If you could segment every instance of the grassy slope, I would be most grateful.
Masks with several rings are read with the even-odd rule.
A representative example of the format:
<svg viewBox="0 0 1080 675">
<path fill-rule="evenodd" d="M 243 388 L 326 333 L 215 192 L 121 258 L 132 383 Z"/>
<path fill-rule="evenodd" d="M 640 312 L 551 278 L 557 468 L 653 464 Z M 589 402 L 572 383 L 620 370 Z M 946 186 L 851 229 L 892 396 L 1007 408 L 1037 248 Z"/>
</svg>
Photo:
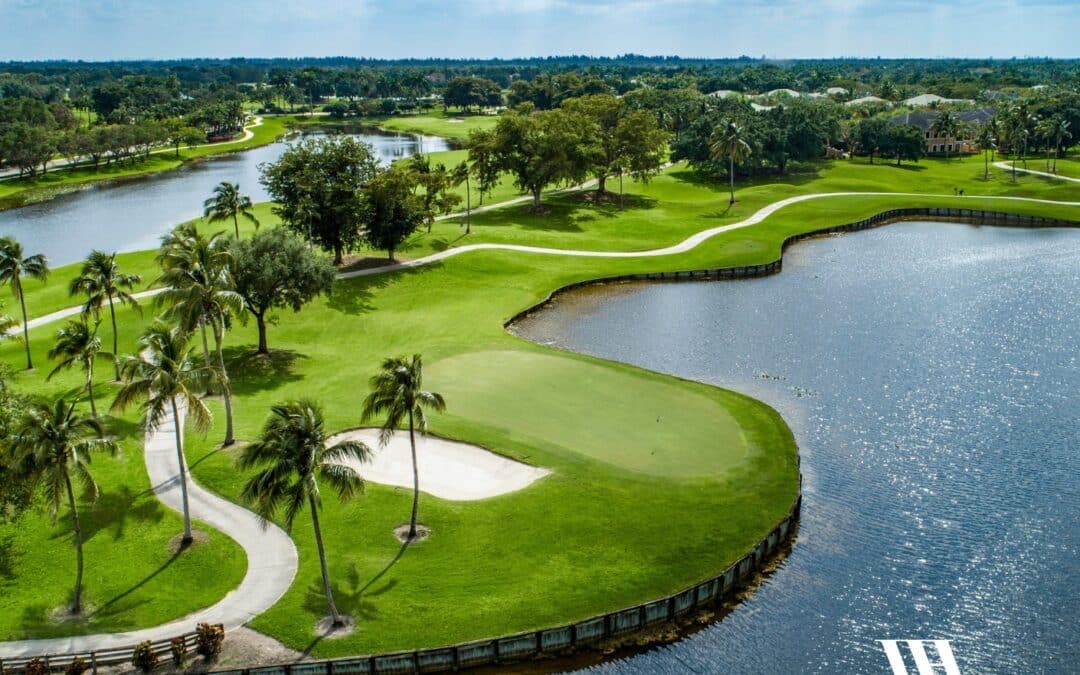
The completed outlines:
<svg viewBox="0 0 1080 675">
<path fill-rule="evenodd" d="M 323 517 L 339 604 L 359 619 L 359 630 L 348 638 L 317 643 L 315 654 L 330 655 L 432 645 L 557 623 L 663 594 L 709 575 L 737 557 L 783 514 L 795 493 L 794 445 L 781 419 L 765 406 L 738 394 L 584 356 L 552 351 L 505 334 L 500 322 L 559 286 L 587 278 L 630 272 L 746 264 L 772 260 L 786 234 L 851 220 L 900 204 L 957 203 L 951 196 L 906 198 L 855 197 L 816 201 L 789 207 L 762 224 L 716 237 L 687 254 L 646 259 L 583 259 L 497 251 L 473 252 L 421 270 L 340 283 L 333 298 L 315 302 L 300 314 L 285 311 L 270 332 L 271 362 L 252 359 L 253 327 L 238 327 L 229 337 L 240 438 L 253 438 L 270 404 L 291 396 L 311 395 L 325 402 L 331 430 L 356 426 L 365 382 L 383 356 L 420 351 L 428 364 L 427 386 L 448 394 L 449 412 L 432 419 L 432 431 L 484 445 L 555 472 L 527 490 L 482 502 L 452 502 L 424 496 L 421 517 L 436 532 L 430 541 L 403 551 L 389 531 L 408 517 L 409 491 L 371 484 L 366 496 L 344 507 L 328 497 Z M 632 209 L 622 213 L 561 196 L 567 207 L 541 222 L 515 208 L 491 215 L 469 240 L 630 249 L 674 242 L 692 231 L 745 217 L 759 206 L 796 193 L 852 189 L 948 191 L 953 182 L 969 191 L 1077 200 L 1080 190 L 1037 179 L 984 183 L 973 178 L 974 162 L 927 162 L 923 171 L 843 162 L 823 166 L 817 176 L 797 176 L 785 184 L 743 187 L 736 207 L 726 214 L 726 194 L 680 168 L 646 186 L 633 186 Z M 311 644 L 311 626 L 323 610 L 308 518 L 299 518 L 294 534 L 301 551 L 301 574 L 284 600 L 252 624 L 298 648 Z M 206 441 L 189 435 L 189 454 L 199 481 L 235 499 L 241 484 L 229 453 L 215 451 L 216 431 Z M 1076 217 L 1076 209 L 979 199 L 979 207 Z M 0 348 L 4 360 L 18 363 L 18 344 Z M 457 225 L 439 224 L 429 241 L 448 234 Z M 33 332 L 39 349 L 55 326 Z M 124 312 L 125 333 L 141 322 Z"/>
</svg>

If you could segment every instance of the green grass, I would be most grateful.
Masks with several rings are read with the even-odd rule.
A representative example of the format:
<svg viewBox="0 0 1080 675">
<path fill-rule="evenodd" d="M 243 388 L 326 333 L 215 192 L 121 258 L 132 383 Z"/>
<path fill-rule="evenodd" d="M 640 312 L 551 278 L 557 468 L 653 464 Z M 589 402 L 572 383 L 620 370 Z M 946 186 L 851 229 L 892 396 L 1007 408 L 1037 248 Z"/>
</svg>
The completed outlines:
<svg viewBox="0 0 1080 675">
<path fill-rule="evenodd" d="M 455 140 L 464 140 L 470 131 L 478 129 L 492 129 L 497 122 L 498 117 L 493 115 L 479 115 L 459 116 L 452 114 L 431 113 L 426 115 L 398 116 L 375 119 L 374 123 L 383 128 L 398 131 L 443 137 Z"/>
<path fill-rule="evenodd" d="M 796 194 L 858 190 L 935 193 L 922 196 L 865 196 L 822 199 L 787 207 L 756 226 L 727 232 L 684 254 L 649 258 L 580 258 L 490 250 L 468 253 L 420 269 L 338 283 L 332 298 L 317 300 L 298 314 L 283 310 L 269 332 L 271 359 L 254 358 L 255 327 L 234 326 L 227 343 L 240 443 L 254 439 L 270 405 L 289 397 L 310 396 L 324 403 L 330 430 L 356 427 L 367 379 L 386 355 L 424 353 L 427 387 L 445 393 L 449 410 L 431 418 L 431 430 L 552 470 L 552 474 L 522 491 L 478 502 L 453 502 L 424 495 L 420 519 L 434 530 L 431 540 L 403 549 L 390 532 L 407 519 L 412 495 L 404 489 L 369 484 L 366 495 L 344 506 L 328 496 L 321 515 L 339 607 L 358 618 L 357 632 L 341 639 L 314 641 L 313 624 L 325 612 L 309 516 L 298 517 L 293 534 L 301 554 L 297 581 L 281 601 L 251 624 L 291 646 L 327 656 L 432 646 L 557 624 L 654 598 L 708 577 L 739 557 L 784 515 L 796 493 L 795 445 L 789 431 L 774 410 L 740 394 L 594 358 L 544 348 L 507 334 L 501 323 L 558 287 L 587 279 L 629 273 L 764 263 L 775 259 L 785 236 L 857 219 L 894 206 L 956 205 L 1080 219 L 1080 207 L 1011 202 L 992 197 L 1008 195 L 1080 201 L 1077 187 L 1026 177 L 1013 184 L 1000 171 L 984 183 L 981 162 L 930 160 L 915 168 L 849 162 L 827 163 L 780 181 L 739 185 L 737 205 L 729 210 L 725 189 L 680 166 L 647 185 L 629 185 L 627 211 L 570 195 L 546 198 L 546 217 L 514 206 L 477 217 L 467 242 L 496 241 L 550 246 L 634 250 L 674 243 L 694 231 L 740 220 L 766 204 Z M 197 481 L 235 500 L 245 478 L 235 467 L 236 450 L 220 451 L 216 429 L 205 440 L 188 432 L 188 452 Z M 437 249 L 461 236 L 457 223 L 442 222 L 415 242 L 409 256 Z M 124 344 L 130 349 L 134 333 L 144 321 L 124 311 Z M 20 345 L 0 346 L 0 358 L 18 365 Z M 43 327 L 31 335 L 40 350 L 55 327 Z M 984 197 L 953 198 L 953 186 Z M 19 377 L 19 386 L 34 381 L 34 373 Z"/>
<path fill-rule="evenodd" d="M 168 622 L 212 604 L 238 585 L 246 570 L 246 555 L 230 538 L 202 524 L 195 525 L 210 534 L 210 540 L 176 556 L 168 552 L 169 541 L 183 532 L 182 517 L 159 502 L 153 494 L 143 459 L 142 434 L 136 409 L 122 415 L 107 418 L 108 430 L 120 440 L 118 456 L 95 455 L 91 469 L 102 491 L 97 503 L 80 502 L 86 566 L 84 584 L 85 620 L 56 622 L 51 613 L 69 603 L 75 575 L 75 556 L 67 507 L 63 506 L 55 523 L 40 502 L 16 523 L 0 524 L 0 640 L 51 637 L 90 633 L 123 631 Z M 53 367 L 45 355 L 58 324 L 34 331 L 33 349 L 36 371 L 16 371 L 12 383 L 20 392 L 48 397 L 73 395 L 83 380 L 81 371 L 67 371 L 45 383 L 44 376 Z M 104 413 L 112 401 L 112 365 L 103 359 L 98 364 L 95 390 L 99 410 Z M 132 344 L 140 322 L 124 311 L 121 327 L 122 344 Z M 6 342 L 2 348 L 4 361 L 18 367 L 26 365 L 17 357 L 23 345 Z"/>
</svg>

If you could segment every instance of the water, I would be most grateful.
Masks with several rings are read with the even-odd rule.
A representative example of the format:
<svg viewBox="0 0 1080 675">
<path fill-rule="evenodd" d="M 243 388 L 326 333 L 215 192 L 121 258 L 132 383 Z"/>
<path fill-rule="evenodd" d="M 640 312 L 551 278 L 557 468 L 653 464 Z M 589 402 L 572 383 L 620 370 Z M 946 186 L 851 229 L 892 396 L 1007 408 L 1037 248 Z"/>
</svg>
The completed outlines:
<svg viewBox="0 0 1080 675">
<path fill-rule="evenodd" d="M 1080 544 L 1080 231 L 999 229 L 936 223 L 909 223 L 798 244 L 786 253 L 783 274 L 756 280 L 617 286 L 571 293 L 517 327 L 532 339 L 742 390 L 776 406 L 793 427 L 803 455 L 805 498 L 800 534 L 791 556 L 754 596 L 722 621 L 675 644 L 595 668 L 598 672 L 884 673 L 889 667 L 877 639 L 950 639 L 962 673 L 1077 672 L 1080 667 L 1080 567 L 1076 560 Z"/>
<path fill-rule="evenodd" d="M 76 262 L 94 248 L 122 252 L 155 248 L 163 234 L 179 223 L 202 215 L 202 203 L 222 180 L 236 183 L 256 202 L 270 199 L 259 181 L 259 164 L 278 159 L 288 146 L 287 142 L 277 142 L 270 145 L 214 157 L 170 171 L 117 183 L 94 186 L 40 203 L 0 212 L 0 234 L 15 236 L 29 253 L 45 253 L 53 267 Z M 352 137 L 372 145 L 379 160 L 385 163 L 421 152 L 436 152 L 451 149 L 444 138 L 391 133 L 362 133 Z"/>
</svg>

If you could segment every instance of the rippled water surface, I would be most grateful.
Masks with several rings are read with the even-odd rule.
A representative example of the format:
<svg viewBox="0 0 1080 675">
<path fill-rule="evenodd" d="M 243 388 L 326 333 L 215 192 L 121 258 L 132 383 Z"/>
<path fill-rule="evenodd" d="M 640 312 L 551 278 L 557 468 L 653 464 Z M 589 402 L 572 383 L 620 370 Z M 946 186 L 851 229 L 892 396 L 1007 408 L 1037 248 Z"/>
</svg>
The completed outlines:
<svg viewBox="0 0 1080 675">
<path fill-rule="evenodd" d="M 1080 563 L 1080 231 L 1006 229 L 935 223 L 907 223 L 797 244 L 786 253 L 782 275 L 752 280 L 602 287 L 568 294 L 517 327 L 532 339 L 734 388 L 759 397 L 778 408 L 793 427 L 803 455 L 805 498 L 800 536 L 789 560 L 754 595 L 723 621 L 675 644 L 597 668 L 603 672 L 860 673 L 889 672 L 878 639 L 950 639 L 962 673 L 1080 672 Z"/>
<path fill-rule="evenodd" d="M 270 199 L 259 182 L 259 164 L 276 160 L 289 145 L 283 141 L 258 148 L 214 157 L 173 170 L 142 178 L 95 186 L 22 208 L 0 211 L 0 234 L 13 235 L 22 242 L 26 251 L 45 254 L 54 266 L 81 260 L 93 248 L 115 251 L 133 251 L 157 247 L 161 236 L 176 224 L 202 215 L 202 203 L 222 180 L 240 184 L 242 192 L 257 202 Z M 372 145 L 378 158 L 385 163 L 421 152 L 435 152 L 450 149 L 444 138 L 391 133 L 365 133 L 352 136 Z"/>
</svg>

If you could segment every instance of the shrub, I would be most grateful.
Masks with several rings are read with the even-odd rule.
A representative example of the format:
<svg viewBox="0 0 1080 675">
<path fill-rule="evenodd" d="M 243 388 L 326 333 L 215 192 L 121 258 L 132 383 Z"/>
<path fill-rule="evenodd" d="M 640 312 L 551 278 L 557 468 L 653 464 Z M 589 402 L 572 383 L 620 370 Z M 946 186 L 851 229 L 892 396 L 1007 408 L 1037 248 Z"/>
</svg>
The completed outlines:
<svg viewBox="0 0 1080 675">
<path fill-rule="evenodd" d="M 35 657 L 25 665 L 24 670 L 25 675 L 48 675 L 49 669 L 43 659 L 39 657 Z"/>
<path fill-rule="evenodd" d="M 135 647 L 132 659 L 132 664 L 144 672 L 148 672 L 154 668 L 158 663 L 158 657 L 154 650 L 150 641 L 144 641 Z"/>
<path fill-rule="evenodd" d="M 72 661 L 65 669 L 65 675 L 83 675 L 90 667 L 86 660 L 81 657 L 76 656 Z"/>
<path fill-rule="evenodd" d="M 176 668 L 181 669 L 184 667 L 187 657 L 187 648 L 183 637 L 173 637 L 170 642 L 170 651 L 173 663 Z"/>
<path fill-rule="evenodd" d="M 215 657 L 220 654 L 225 636 L 224 628 L 222 624 L 217 624 L 199 623 L 196 631 L 197 643 L 197 652 L 205 658 L 210 659 Z"/>
</svg>

